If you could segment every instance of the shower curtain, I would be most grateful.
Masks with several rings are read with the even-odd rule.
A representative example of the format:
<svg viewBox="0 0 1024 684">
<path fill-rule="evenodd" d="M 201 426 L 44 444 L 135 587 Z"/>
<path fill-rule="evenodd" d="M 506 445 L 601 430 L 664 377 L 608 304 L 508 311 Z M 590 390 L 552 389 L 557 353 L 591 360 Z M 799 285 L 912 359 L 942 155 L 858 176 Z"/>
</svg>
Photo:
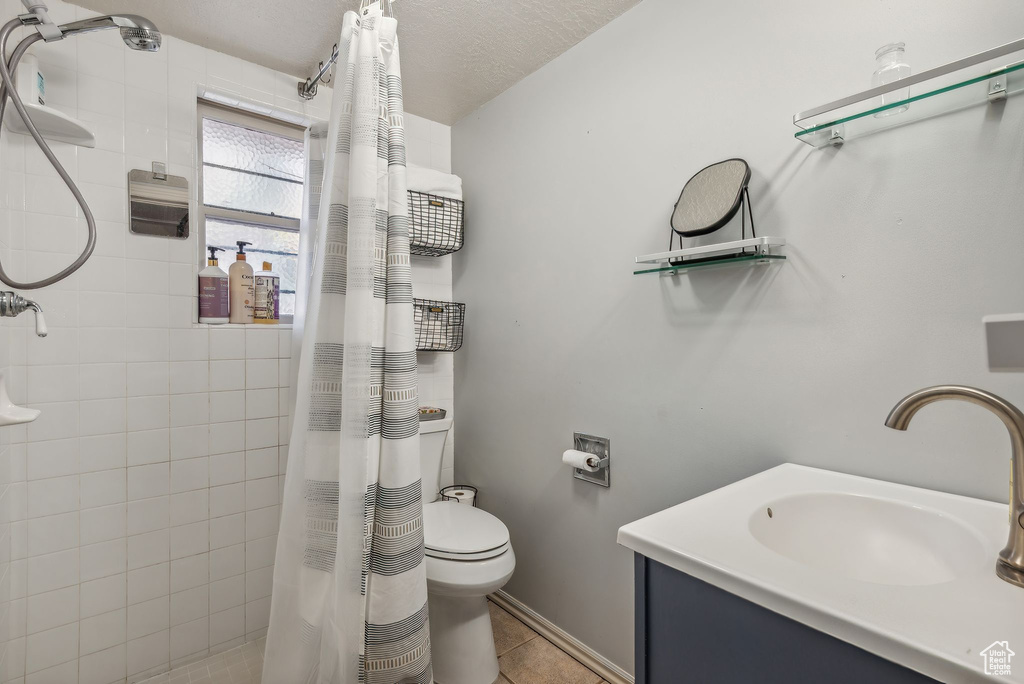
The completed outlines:
<svg viewBox="0 0 1024 684">
<path fill-rule="evenodd" d="M 402 92 L 395 21 L 375 3 L 344 16 L 329 128 L 310 130 L 305 248 L 313 247 L 312 259 L 300 253 L 299 288 L 307 283 L 308 295 L 297 307 L 296 326 L 302 337 L 263 678 L 264 684 L 366 684 L 428 683 L 432 682 L 423 537 L 418 430 L 418 394 L 409 246 Z M 322 169 L 322 192 L 315 180 Z"/>
</svg>

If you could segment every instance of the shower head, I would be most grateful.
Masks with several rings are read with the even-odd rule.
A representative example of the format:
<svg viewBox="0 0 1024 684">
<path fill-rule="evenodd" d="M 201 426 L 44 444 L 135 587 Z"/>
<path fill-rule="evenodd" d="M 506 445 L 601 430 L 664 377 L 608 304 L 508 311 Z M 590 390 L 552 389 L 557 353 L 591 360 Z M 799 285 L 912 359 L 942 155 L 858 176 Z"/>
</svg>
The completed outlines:
<svg viewBox="0 0 1024 684">
<path fill-rule="evenodd" d="M 161 45 L 161 34 L 154 24 L 146 18 L 137 15 L 126 14 L 95 17 L 59 26 L 62 38 L 83 33 L 118 27 L 122 39 L 131 49 L 153 52 L 158 51 Z"/>
</svg>

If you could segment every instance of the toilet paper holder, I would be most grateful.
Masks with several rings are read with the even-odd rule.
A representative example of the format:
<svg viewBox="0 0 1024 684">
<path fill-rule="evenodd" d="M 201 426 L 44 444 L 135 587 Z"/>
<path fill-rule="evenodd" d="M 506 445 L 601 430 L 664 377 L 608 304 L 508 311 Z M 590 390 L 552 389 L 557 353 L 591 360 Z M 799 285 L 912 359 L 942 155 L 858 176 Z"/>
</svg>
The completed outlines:
<svg viewBox="0 0 1024 684">
<path fill-rule="evenodd" d="M 573 468 L 573 477 L 597 485 L 608 488 L 610 487 L 610 439 L 576 432 L 574 436 L 574 449 L 593 455 L 595 456 L 587 461 L 591 467 L 597 467 L 598 471 L 592 472 L 578 468 Z"/>
</svg>

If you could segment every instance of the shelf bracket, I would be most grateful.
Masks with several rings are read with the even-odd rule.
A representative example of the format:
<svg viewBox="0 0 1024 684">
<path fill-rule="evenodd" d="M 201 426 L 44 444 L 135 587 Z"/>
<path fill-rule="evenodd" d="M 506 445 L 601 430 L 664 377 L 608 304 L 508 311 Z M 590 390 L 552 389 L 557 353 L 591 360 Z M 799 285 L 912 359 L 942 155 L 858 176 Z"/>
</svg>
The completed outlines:
<svg viewBox="0 0 1024 684">
<path fill-rule="evenodd" d="M 989 103 L 994 103 L 1003 101 L 1007 99 L 1007 82 L 1006 73 L 1002 76 L 994 79 L 989 82 L 989 88 L 987 98 Z"/>
<path fill-rule="evenodd" d="M 840 125 L 832 128 L 829 135 L 828 144 L 834 147 L 839 147 L 845 142 L 844 135 L 844 127 Z"/>
</svg>

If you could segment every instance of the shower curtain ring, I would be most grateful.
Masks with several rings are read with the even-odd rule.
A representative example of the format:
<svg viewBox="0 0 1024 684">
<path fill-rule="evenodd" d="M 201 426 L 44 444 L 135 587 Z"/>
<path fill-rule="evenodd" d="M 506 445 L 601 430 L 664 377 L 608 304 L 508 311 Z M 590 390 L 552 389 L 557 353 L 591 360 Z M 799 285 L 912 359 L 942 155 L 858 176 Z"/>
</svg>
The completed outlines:
<svg viewBox="0 0 1024 684">
<path fill-rule="evenodd" d="M 395 18 L 393 10 L 392 0 L 361 0 L 359 10 L 360 14 L 362 14 L 363 10 L 378 1 L 384 14 L 384 15 L 390 18 Z"/>
</svg>

